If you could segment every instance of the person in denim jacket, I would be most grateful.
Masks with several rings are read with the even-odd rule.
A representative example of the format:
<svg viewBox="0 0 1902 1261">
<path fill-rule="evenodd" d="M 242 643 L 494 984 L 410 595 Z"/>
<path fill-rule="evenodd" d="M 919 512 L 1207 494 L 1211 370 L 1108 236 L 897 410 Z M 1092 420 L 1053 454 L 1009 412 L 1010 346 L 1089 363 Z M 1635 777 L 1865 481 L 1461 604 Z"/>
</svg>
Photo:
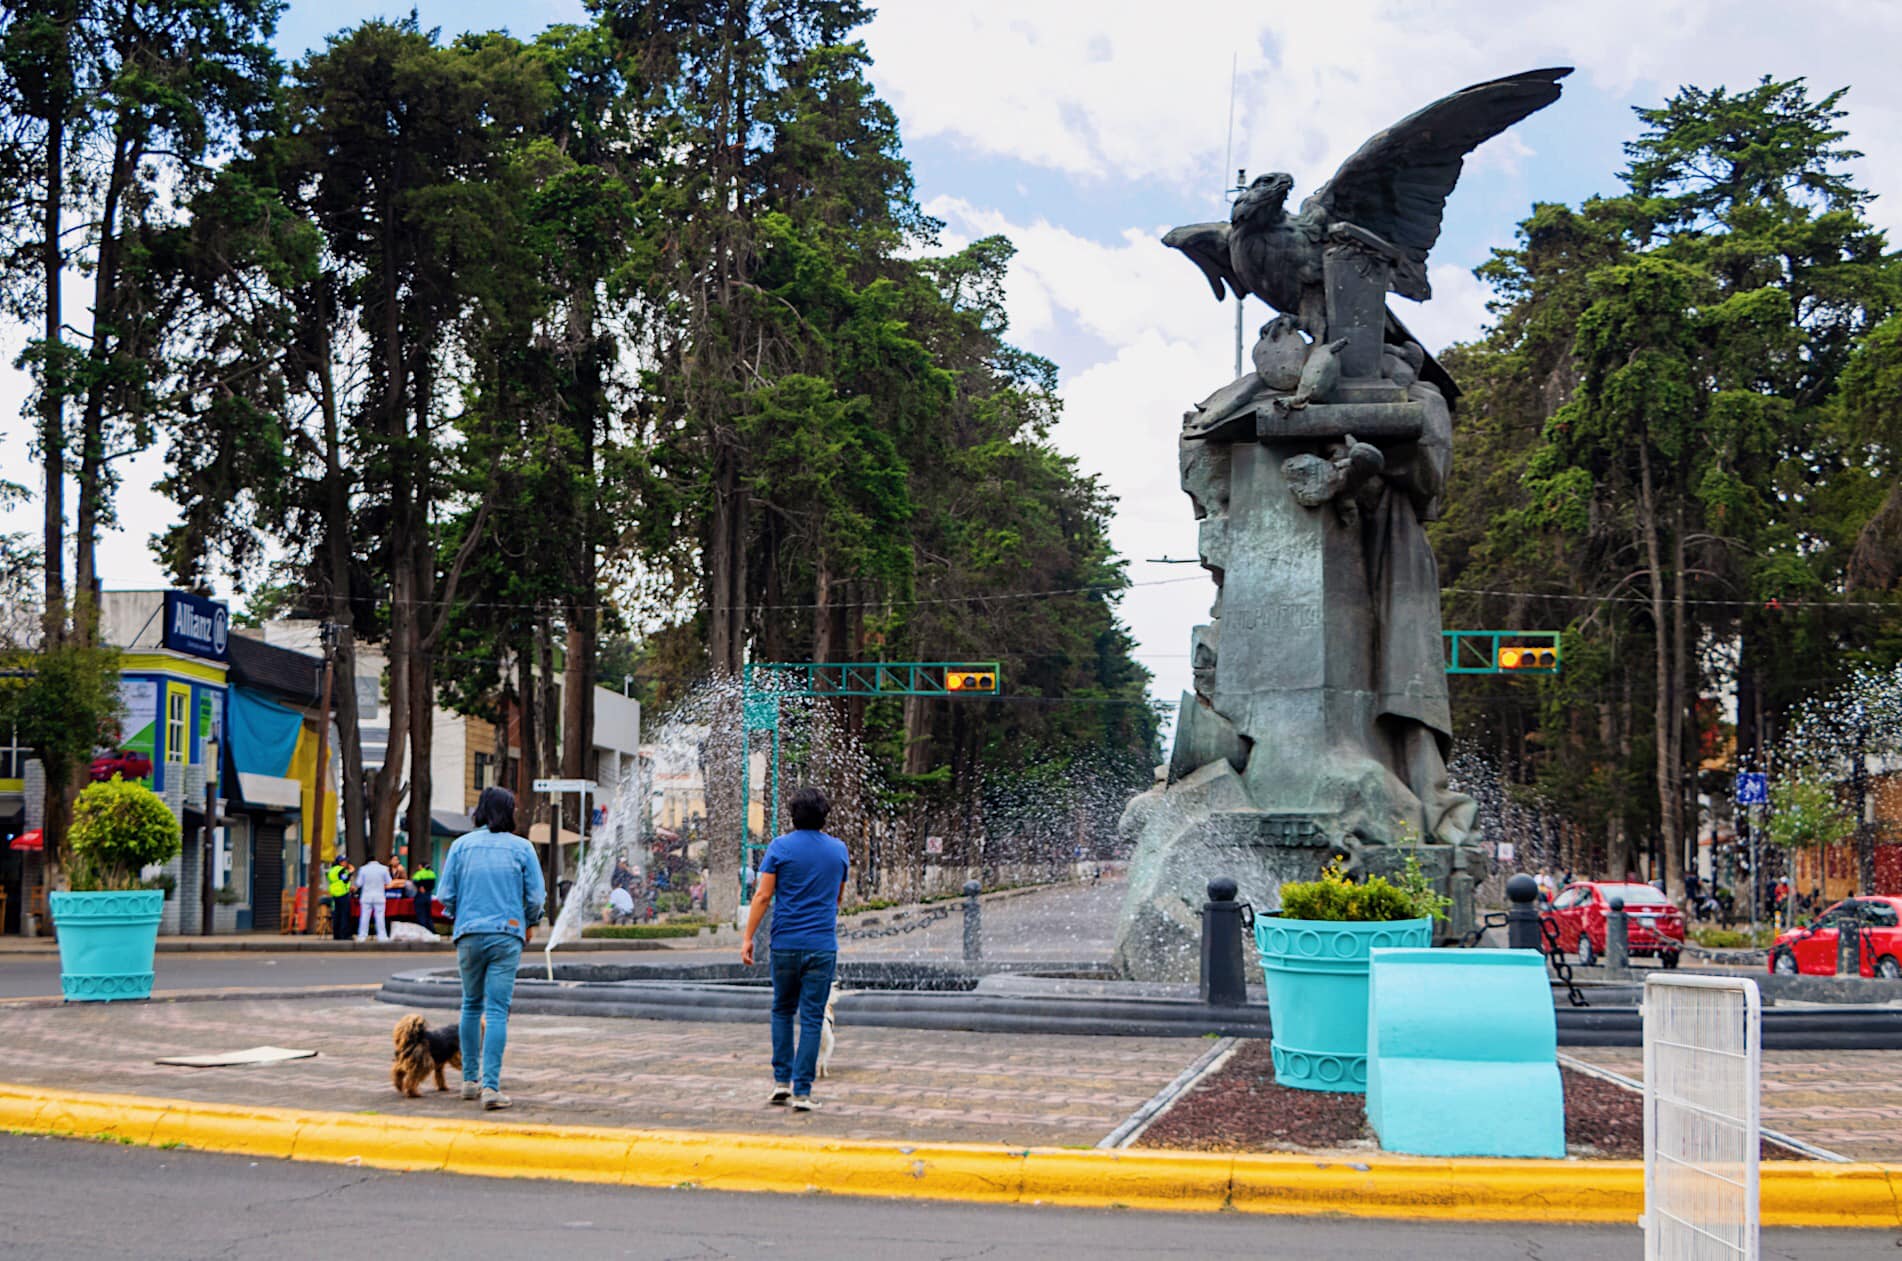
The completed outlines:
<svg viewBox="0 0 1902 1261">
<path fill-rule="evenodd" d="M 543 914 L 546 886 L 531 843 L 515 833 L 515 796 L 508 790 L 493 786 L 482 791 L 473 814 L 478 829 L 454 841 L 440 874 L 435 896 L 453 921 L 462 991 L 460 1030 L 463 1073 L 462 1099 L 480 1100 L 487 1111 L 509 1107 L 510 1100 L 499 1088 L 513 990 L 522 950 Z"/>
</svg>

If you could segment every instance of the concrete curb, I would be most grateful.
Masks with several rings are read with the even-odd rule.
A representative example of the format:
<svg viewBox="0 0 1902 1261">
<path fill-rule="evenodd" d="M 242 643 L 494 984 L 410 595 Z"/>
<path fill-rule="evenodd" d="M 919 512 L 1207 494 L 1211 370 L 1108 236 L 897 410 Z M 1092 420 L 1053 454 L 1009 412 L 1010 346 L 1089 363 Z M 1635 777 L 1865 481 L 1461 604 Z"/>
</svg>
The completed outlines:
<svg viewBox="0 0 1902 1261">
<path fill-rule="evenodd" d="M 1195 1211 L 1494 1221 L 1631 1223 L 1642 1212 L 1643 1172 L 1640 1162 L 1442 1160 L 1387 1157 L 1348 1162 L 1305 1155 L 1235 1155 L 1162 1151 L 1025 1149 L 966 1144 L 847 1141 L 761 1135 L 520 1125 L 260 1108 L 116 1095 L 67 1093 L 0 1083 L 0 1128 L 21 1132 L 401 1170 L 726 1191 L 826 1193 L 893 1198 Z M 1764 1225 L 1894 1229 L 1902 1225 L 1895 1188 L 1902 1166 L 1803 1163 L 1764 1165 L 1760 1198 Z"/>
</svg>

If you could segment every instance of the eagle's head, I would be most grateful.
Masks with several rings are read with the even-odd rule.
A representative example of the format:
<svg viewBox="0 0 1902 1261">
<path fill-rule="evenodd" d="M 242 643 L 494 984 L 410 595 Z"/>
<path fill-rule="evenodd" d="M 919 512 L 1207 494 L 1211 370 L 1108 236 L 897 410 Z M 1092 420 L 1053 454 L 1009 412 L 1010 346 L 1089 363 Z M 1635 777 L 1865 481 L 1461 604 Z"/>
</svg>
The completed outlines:
<svg viewBox="0 0 1902 1261">
<path fill-rule="evenodd" d="M 1231 225 L 1267 225 L 1279 221 L 1283 216 L 1286 199 L 1293 186 L 1293 178 L 1285 172 L 1272 172 L 1255 178 L 1235 201 L 1231 211 Z"/>
</svg>

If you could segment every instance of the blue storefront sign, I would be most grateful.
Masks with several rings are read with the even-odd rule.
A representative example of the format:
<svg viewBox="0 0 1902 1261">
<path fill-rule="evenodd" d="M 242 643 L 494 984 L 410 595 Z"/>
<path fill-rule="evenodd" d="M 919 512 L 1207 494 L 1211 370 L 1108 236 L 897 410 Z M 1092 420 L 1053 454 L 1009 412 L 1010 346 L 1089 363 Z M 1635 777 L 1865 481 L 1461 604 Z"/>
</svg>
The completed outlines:
<svg viewBox="0 0 1902 1261">
<path fill-rule="evenodd" d="M 163 641 L 164 647 L 186 654 L 218 661 L 227 660 L 229 624 L 227 607 L 222 603 L 186 593 L 173 591 L 165 594 Z"/>
</svg>

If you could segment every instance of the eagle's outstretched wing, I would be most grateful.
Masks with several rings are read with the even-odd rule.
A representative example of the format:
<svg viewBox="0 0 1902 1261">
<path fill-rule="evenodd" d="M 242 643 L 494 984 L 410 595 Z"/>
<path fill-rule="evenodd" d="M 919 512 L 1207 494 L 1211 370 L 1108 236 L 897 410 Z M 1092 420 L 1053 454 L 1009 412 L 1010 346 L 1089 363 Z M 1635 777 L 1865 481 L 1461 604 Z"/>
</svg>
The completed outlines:
<svg viewBox="0 0 1902 1261">
<path fill-rule="evenodd" d="M 1571 67 L 1534 70 L 1467 87 L 1423 108 L 1368 140 L 1302 206 L 1303 215 L 1317 208 L 1328 222 L 1346 222 L 1375 233 L 1397 247 L 1405 257 L 1392 280 L 1393 291 L 1422 302 L 1430 296 L 1425 261 L 1439 234 L 1444 203 L 1460 175 L 1464 156 L 1492 137 L 1560 98 L 1559 80 L 1571 73 Z"/>
<path fill-rule="evenodd" d="M 1162 239 L 1162 243 L 1183 253 L 1198 266 L 1210 283 L 1218 301 L 1225 297 L 1224 284 L 1239 298 L 1248 291 L 1233 269 L 1229 249 L 1230 224 L 1217 222 L 1207 222 L 1172 228 Z"/>
</svg>

